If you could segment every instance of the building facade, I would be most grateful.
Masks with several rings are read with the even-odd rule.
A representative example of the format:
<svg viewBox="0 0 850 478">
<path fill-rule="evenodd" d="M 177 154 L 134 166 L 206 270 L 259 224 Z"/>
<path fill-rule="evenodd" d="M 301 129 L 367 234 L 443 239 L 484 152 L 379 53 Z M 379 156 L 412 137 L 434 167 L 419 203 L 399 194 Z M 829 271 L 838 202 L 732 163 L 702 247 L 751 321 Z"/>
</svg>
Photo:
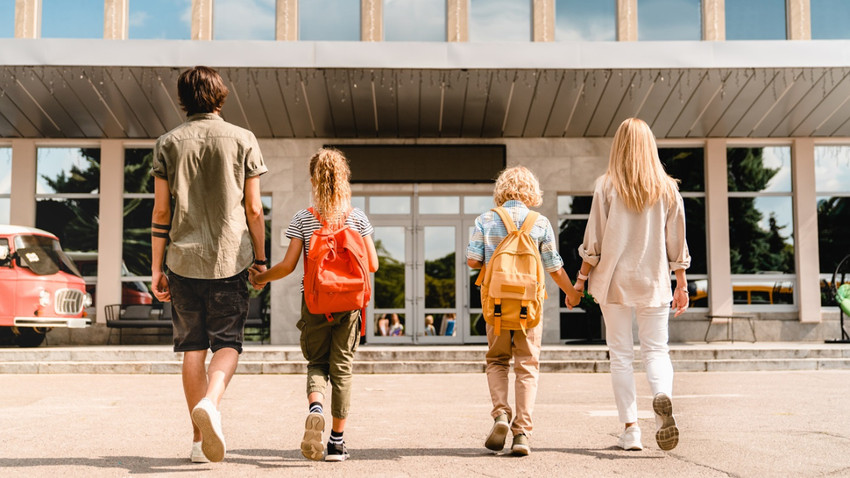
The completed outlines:
<svg viewBox="0 0 850 478">
<path fill-rule="evenodd" d="M 758 340 L 820 340 L 839 337 L 838 310 L 828 292 L 834 266 L 850 251 L 850 31 L 850 5 L 836 0 L 308 0 L 188 0 L 181 2 L 90 0 L 70 11 L 66 1 L 18 0 L 0 6 L 0 222 L 39 227 L 56 232 L 66 249 L 97 255 L 85 276 L 94 292 L 96 323 L 103 324 L 103 306 L 122 301 L 122 291 L 149 280 L 149 225 L 153 196 L 148 174 L 153 140 L 184 120 L 176 98 L 176 77 L 183 68 L 201 63 L 219 69 L 231 90 L 222 116 L 256 133 L 270 172 L 262 178 L 270 258 L 280 261 L 289 245 L 283 233 L 293 213 L 309 204 L 308 159 L 326 144 L 341 148 L 351 159 L 354 201 L 374 222 L 381 260 L 366 328 L 370 343 L 485 343 L 474 277 L 465 265 L 465 248 L 475 216 L 491 206 L 492 178 L 503 167 L 524 164 L 539 176 L 545 195 L 540 211 L 556 226 L 568 274 L 574 275 L 595 178 L 606 170 L 612 134 L 623 119 L 637 115 L 654 130 L 667 171 L 682 181 L 693 266 L 688 273 L 692 309 L 671 322 L 671 341 L 703 340 L 707 314 L 753 313 Z M 569 312 L 552 293 L 545 311 L 545 343 L 601 338 L 603 325 L 593 306 Z M 271 343 L 296 344 L 300 270 L 270 287 Z M 405 327 L 402 336 L 381 336 L 380 320 L 397 315 Z M 66 340 L 93 341 L 98 328 Z M 438 335 L 425 335 L 425 318 L 434 323 Z"/>
</svg>

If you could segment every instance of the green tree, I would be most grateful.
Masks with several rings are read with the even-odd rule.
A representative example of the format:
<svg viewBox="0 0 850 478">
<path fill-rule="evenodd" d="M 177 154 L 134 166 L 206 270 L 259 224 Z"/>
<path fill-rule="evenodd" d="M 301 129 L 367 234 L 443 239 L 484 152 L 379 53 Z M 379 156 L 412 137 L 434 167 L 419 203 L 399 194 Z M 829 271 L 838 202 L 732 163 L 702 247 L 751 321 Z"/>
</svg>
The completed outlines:
<svg viewBox="0 0 850 478">
<path fill-rule="evenodd" d="M 378 256 L 379 268 L 374 277 L 375 287 L 373 292 L 374 298 L 374 303 L 377 308 L 404 308 L 404 292 L 405 278 L 404 263 L 393 258 L 386 248 L 381 240 L 376 240 L 375 245 Z"/>
</svg>

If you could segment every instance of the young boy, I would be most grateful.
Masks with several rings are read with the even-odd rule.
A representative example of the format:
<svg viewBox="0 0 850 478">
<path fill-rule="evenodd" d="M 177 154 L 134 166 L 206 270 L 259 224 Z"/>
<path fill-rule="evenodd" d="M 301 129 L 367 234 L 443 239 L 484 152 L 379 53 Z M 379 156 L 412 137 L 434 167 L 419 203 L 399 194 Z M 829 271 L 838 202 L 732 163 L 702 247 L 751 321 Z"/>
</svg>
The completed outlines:
<svg viewBox="0 0 850 478">
<path fill-rule="evenodd" d="M 485 447 L 494 451 L 503 450 L 508 429 L 514 434 L 511 450 L 514 455 L 527 455 L 531 452 L 528 437 L 533 430 L 532 413 L 536 397 L 542 329 L 542 321 L 533 327 L 514 330 L 509 326 L 502 326 L 500 334 L 489 322 L 486 326 L 489 350 L 486 355 L 486 371 L 493 407 L 491 415 L 495 421 L 485 442 Z M 537 179 L 527 168 L 519 166 L 507 169 L 499 175 L 494 188 L 494 204 L 505 208 L 519 230 L 529 213 L 529 206 L 536 207 L 542 203 L 542 193 Z M 539 215 L 531 231 L 531 236 L 537 245 L 544 270 L 549 273 L 566 296 L 566 305 L 570 308 L 579 303 L 581 296 L 573 287 L 570 279 L 563 268 L 563 262 L 556 249 L 556 240 L 551 224 L 545 216 Z M 474 269 L 479 269 L 488 264 L 500 242 L 507 236 L 507 228 L 495 211 L 487 211 L 476 218 L 474 231 L 467 249 L 468 265 Z M 512 357 L 514 358 L 516 415 L 508 403 L 509 365 Z"/>
</svg>

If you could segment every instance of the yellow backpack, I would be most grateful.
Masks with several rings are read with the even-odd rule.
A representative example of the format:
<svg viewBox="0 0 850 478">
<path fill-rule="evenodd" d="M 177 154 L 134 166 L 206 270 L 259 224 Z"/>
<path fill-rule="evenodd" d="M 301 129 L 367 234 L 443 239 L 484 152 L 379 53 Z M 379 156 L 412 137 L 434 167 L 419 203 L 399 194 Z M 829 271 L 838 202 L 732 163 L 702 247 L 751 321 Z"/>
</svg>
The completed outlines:
<svg viewBox="0 0 850 478">
<path fill-rule="evenodd" d="M 476 285 L 480 286 L 481 300 L 485 321 L 493 326 L 495 335 L 500 335 L 501 330 L 521 330 L 526 334 L 526 329 L 535 327 L 541 321 L 544 301 L 547 297 L 545 289 L 545 275 L 537 244 L 529 233 L 540 214 L 530 210 L 519 231 L 505 208 L 500 207 L 493 209 L 500 217 L 508 233 L 495 250 L 488 264 L 483 266 L 476 281 Z"/>
</svg>

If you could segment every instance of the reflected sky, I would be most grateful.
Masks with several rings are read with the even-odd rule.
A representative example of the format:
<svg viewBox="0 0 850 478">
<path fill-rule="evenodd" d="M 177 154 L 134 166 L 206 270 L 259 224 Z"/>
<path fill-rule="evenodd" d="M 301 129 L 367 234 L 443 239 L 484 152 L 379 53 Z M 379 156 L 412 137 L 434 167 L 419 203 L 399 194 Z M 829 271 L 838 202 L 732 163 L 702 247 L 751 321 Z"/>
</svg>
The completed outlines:
<svg viewBox="0 0 850 478">
<path fill-rule="evenodd" d="M 768 182 L 764 189 L 755 192 L 792 192 L 791 163 L 791 148 L 787 146 L 777 146 L 773 147 L 753 148 L 756 150 L 761 150 L 762 162 L 764 168 L 777 169 L 776 173 Z M 733 161 L 739 161 L 733 157 L 728 156 L 728 169 L 733 172 Z M 743 183 L 737 187 L 745 187 Z M 730 148 L 729 151 L 733 150 L 739 148 Z M 757 151 L 753 152 L 757 155 Z"/>
<path fill-rule="evenodd" d="M 638 8 L 638 34 L 639 40 L 656 41 L 662 40 L 673 41 L 681 41 L 688 40 L 697 41 L 701 40 L 701 33 L 700 0 L 641 0 L 637 2 Z"/>
<path fill-rule="evenodd" d="M 311 0 L 309 1 L 299 1 L 298 9 L 299 23 L 298 33 L 300 40 L 309 41 L 360 41 L 360 0 Z"/>
<path fill-rule="evenodd" d="M 11 191 L 12 167 L 11 157 L 12 149 L 8 147 L 2 147 L 0 150 L 0 194 L 10 194 Z"/>
<path fill-rule="evenodd" d="M 810 0 L 811 28 L 812 39 L 850 39 L 850 8 L 850 3 L 846 0 Z"/>
<path fill-rule="evenodd" d="M 41 38 L 103 38 L 104 30 L 104 0 L 42 0 Z"/>
<path fill-rule="evenodd" d="M 725 0 L 725 10 L 726 40 L 786 40 L 786 0 Z"/>
<path fill-rule="evenodd" d="M 505 41 L 531 41 L 532 35 L 532 23 L 531 0 L 470 0 L 469 21 L 469 38 L 470 42 Z"/>
<path fill-rule="evenodd" d="M 581 0 L 556 0 L 555 9 L 555 41 L 616 41 L 616 0 L 597 0 L 593 1 Z"/>
<path fill-rule="evenodd" d="M 775 218 L 778 226 L 785 228 L 781 229 L 781 234 L 785 239 L 785 243 L 790 244 L 794 244 L 793 229 L 793 210 L 791 197 L 769 197 L 758 197 L 754 198 L 754 207 L 761 212 L 762 217 L 758 224 L 761 229 L 765 231 L 770 231 L 769 220 L 772 214 Z M 729 198 L 731 210 L 737 211 L 741 209 L 732 205 L 737 201 L 741 201 L 743 198 Z"/>
<path fill-rule="evenodd" d="M 57 177 L 60 173 L 65 172 L 67 176 L 73 166 L 77 166 L 80 170 L 88 170 L 89 164 L 85 157 L 81 154 L 79 148 L 38 148 L 37 153 L 37 194 L 45 194 L 56 193 L 56 191 L 48 185 L 43 176 L 46 176 L 52 179 Z M 98 193 L 95 189 L 92 193 Z"/>
<path fill-rule="evenodd" d="M 850 146 L 816 146 L 814 155 L 815 161 L 815 169 L 816 191 L 821 192 L 850 192 Z"/>
<path fill-rule="evenodd" d="M 0 38 L 13 38 L 14 36 L 15 1 L 8 0 L 6 1 L 0 2 Z"/>
<path fill-rule="evenodd" d="M 424 231 L 425 261 L 432 261 L 441 259 L 455 252 L 455 228 L 450 226 L 425 226 Z"/>
<path fill-rule="evenodd" d="M 401 226 L 386 227 L 376 226 L 374 230 L 373 240 L 377 243 L 379 240 L 391 259 L 401 262 L 405 262 L 405 229 Z"/>
<path fill-rule="evenodd" d="M 410 204 L 411 200 L 409 196 L 371 196 L 369 202 L 369 214 L 410 214 Z"/>
<path fill-rule="evenodd" d="M 213 37 L 218 40 L 275 40 L 275 24 L 276 0 L 215 0 L 213 3 L 214 7 L 213 22 L 214 22 Z M 299 7 L 306 3 L 313 2 L 299 2 Z"/>
<path fill-rule="evenodd" d="M 388 41 L 446 41 L 446 0 L 384 0 L 383 7 L 383 17 L 384 39 Z"/>
<path fill-rule="evenodd" d="M 191 39 L 191 0 L 150 0 L 140 1 L 136 0 L 129 3 L 129 39 Z"/>
<path fill-rule="evenodd" d="M 458 214 L 460 209 L 460 200 L 458 196 L 421 196 L 419 199 L 419 210 L 420 214 Z"/>
</svg>

